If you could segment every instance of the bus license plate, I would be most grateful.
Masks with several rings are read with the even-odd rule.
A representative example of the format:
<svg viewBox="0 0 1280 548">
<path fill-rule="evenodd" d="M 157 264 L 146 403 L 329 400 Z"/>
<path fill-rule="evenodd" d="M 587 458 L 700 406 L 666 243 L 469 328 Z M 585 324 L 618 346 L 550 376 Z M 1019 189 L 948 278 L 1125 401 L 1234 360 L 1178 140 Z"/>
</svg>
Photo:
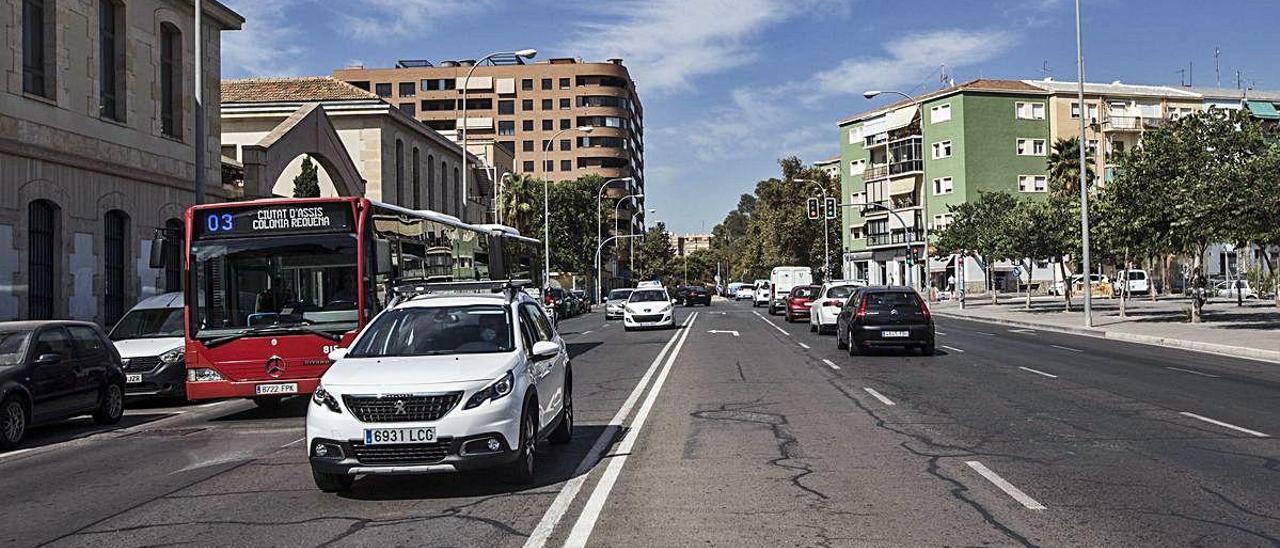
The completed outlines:
<svg viewBox="0 0 1280 548">
<path fill-rule="evenodd" d="M 416 428 L 394 428 L 364 429 L 365 445 L 427 443 L 435 441 L 435 427 L 418 427 Z"/>
<path fill-rule="evenodd" d="M 909 331 L 882 331 L 882 338 L 904 338 L 909 336 Z"/>
<path fill-rule="evenodd" d="M 142 374 L 126 374 L 126 384 L 138 384 L 142 383 Z"/>
<path fill-rule="evenodd" d="M 299 392 L 297 383 L 281 383 L 279 384 L 260 384 L 255 386 L 255 392 L 259 395 L 282 394 L 290 394 Z"/>
</svg>

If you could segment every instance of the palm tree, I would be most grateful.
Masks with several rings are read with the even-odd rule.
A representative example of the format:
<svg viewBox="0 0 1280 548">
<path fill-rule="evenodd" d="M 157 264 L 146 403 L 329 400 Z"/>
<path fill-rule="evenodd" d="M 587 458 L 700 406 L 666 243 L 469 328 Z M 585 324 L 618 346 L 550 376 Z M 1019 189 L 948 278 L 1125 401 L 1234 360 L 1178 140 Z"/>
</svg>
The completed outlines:
<svg viewBox="0 0 1280 548">
<path fill-rule="evenodd" d="M 541 234 L 542 198 L 542 184 L 540 180 L 529 174 L 508 174 L 504 177 L 502 191 L 499 201 L 499 205 L 504 223 L 516 228 L 523 234 Z"/>
<path fill-rule="evenodd" d="M 1060 138 L 1055 141 L 1051 152 L 1047 158 L 1047 165 L 1049 172 L 1049 180 L 1052 194 L 1059 198 L 1068 198 L 1079 196 L 1079 178 L 1080 174 L 1079 151 L 1079 137 Z M 1095 176 L 1093 150 L 1086 150 L 1086 178 L 1090 187 L 1094 184 Z"/>
</svg>

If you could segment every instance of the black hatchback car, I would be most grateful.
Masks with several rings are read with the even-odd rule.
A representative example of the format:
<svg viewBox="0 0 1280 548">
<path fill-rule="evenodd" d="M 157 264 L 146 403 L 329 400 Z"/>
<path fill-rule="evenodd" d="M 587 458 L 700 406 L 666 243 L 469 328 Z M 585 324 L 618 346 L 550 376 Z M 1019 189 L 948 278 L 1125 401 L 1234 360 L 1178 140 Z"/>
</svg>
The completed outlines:
<svg viewBox="0 0 1280 548">
<path fill-rule="evenodd" d="M 116 424 L 123 416 L 125 379 L 119 355 L 107 337 L 96 324 L 76 321 L 25 321 L 0 323 L 0 449 L 11 449 L 20 444 L 29 427 L 90 413 L 98 424 Z"/>
<path fill-rule="evenodd" d="M 705 286 L 695 286 L 686 286 L 680 290 L 684 291 L 682 301 L 685 306 L 692 306 L 700 304 L 710 306 L 711 304 L 711 295 Z"/>
<path fill-rule="evenodd" d="M 837 348 L 848 350 L 851 355 L 856 355 L 864 349 L 874 347 L 900 347 L 919 349 L 923 355 L 932 355 L 935 351 L 935 327 L 927 305 L 913 288 L 901 286 L 878 286 L 858 289 L 847 301 L 837 320 Z"/>
</svg>

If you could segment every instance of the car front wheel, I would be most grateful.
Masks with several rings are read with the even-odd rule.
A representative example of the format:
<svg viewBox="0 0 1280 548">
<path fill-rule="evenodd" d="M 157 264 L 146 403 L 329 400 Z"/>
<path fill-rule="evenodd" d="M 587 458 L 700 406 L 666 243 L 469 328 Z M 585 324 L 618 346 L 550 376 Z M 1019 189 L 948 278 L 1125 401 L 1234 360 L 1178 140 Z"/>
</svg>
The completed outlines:
<svg viewBox="0 0 1280 548">
<path fill-rule="evenodd" d="M 0 449 L 11 449 L 17 447 L 21 442 L 25 434 L 28 423 L 26 408 L 21 400 L 15 397 L 10 397 L 0 404 Z"/>
<path fill-rule="evenodd" d="M 571 384 L 567 383 L 565 387 L 565 394 L 564 401 L 561 413 L 561 419 L 558 425 L 548 438 L 551 443 L 559 445 L 568 443 L 572 440 L 573 430 L 573 405 Z"/>
<path fill-rule="evenodd" d="M 527 484 L 533 481 L 535 474 L 535 461 L 537 430 L 537 426 L 533 409 L 527 405 L 522 417 L 517 459 L 509 465 L 507 479 L 510 483 L 519 484 Z"/>
<path fill-rule="evenodd" d="M 121 419 L 123 415 L 123 409 L 124 391 L 122 386 L 118 384 L 110 383 L 101 391 L 99 405 L 93 416 L 95 422 L 101 425 L 110 425 L 118 423 Z"/>
</svg>

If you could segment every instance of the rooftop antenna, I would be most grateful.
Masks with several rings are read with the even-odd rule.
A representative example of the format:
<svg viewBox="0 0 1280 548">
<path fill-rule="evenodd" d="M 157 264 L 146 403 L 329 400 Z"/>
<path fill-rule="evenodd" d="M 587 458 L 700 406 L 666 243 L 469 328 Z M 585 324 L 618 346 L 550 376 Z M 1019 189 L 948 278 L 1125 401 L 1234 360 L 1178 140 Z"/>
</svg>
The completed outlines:
<svg viewBox="0 0 1280 548">
<path fill-rule="evenodd" d="M 1180 69 L 1175 72 L 1180 74 L 1180 86 L 1187 87 L 1186 80 L 1186 69 Z"/>
<path fill-rule="evenodd" d="M 1193 62 L 1189 62 L 1188 79 L 1188 87 L 1194 86 L 1194 66 Z"/>
<path fill-rule="evenodd" d="M 1220 47 L 1215 47 L 1214 55 L 1216 87 L 1221 88 L 1220 69 L 1219 57 L 1220 57 Z"/>
<path fill-rule="evenodd" d="M 1048 64 L 1047 60 L 1043 60 L 1041 70 L 1040 70 L 1042 78 L 1047 78 L 1052 75 L 1052 71 Z"/>
<path fill-rule="evenodd" d="M 949 75 L 945 64 L 941 64 L 939 68 L 939 82 L 943 88 L 948 87 L 954 85 L 954 81 Z"/>
<path fill-rule="evenodd" d="M 1242 75 L 1240 70 L 1236 70 L 1237 89 L 1242 89 Z"/>
</svg>

